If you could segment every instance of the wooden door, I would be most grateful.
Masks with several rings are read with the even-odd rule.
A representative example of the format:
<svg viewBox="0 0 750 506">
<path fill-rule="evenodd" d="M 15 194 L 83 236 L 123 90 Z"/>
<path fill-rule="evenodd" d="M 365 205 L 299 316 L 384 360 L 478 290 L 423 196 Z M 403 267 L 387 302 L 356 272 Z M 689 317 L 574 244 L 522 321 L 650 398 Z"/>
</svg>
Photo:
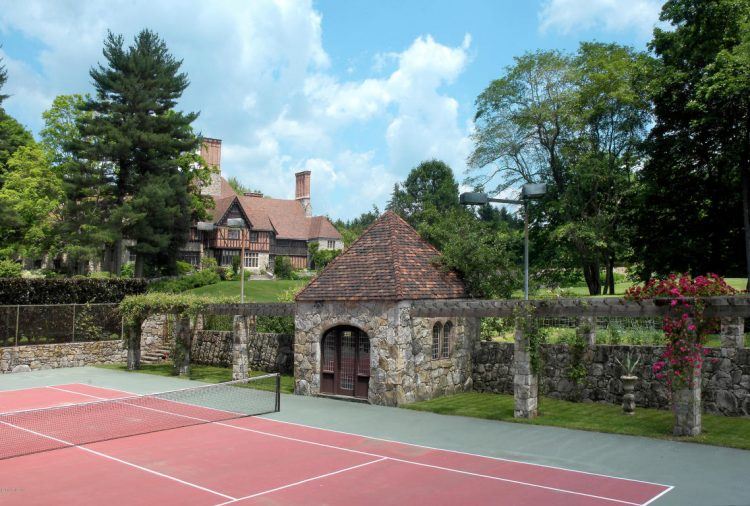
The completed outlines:
<svg viewBox="0 0 750 506">
<path fill-rule="evenodd" d="M 363 332 L 353 327 L 337 327 L 326 332 L 321 344 L 321 392 L 332 394 L 367 398 L 370 372 L 370 348 L 369 337 Z"/>
</svg>

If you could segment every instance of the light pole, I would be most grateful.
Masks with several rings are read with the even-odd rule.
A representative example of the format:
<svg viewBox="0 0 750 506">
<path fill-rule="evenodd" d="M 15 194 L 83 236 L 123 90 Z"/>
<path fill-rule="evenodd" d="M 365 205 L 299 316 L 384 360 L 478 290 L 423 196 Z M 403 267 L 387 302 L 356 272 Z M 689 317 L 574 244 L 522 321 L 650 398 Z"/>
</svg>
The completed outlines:
<svg viewBox="0 0 750 506">
<path fill-rule="evenodd" d="M 241 218 L 227 218 L 227 226 L 231 228 L 240 228 L 241 252 L 241 259 L 240 263 L 241 275 L 241 303 L 244 303 L 245 296 L 244 283 L 244 274 L 245 268 L 244 264 L 245 258 L 245 229 L 246 229 L 244 220 Z"/>
<path fill-rule="evenodd" d="M 524 296 L 525 300 L 529 300 L 529 224 L 528 201 L 532 199 L 537 199 L 542 197 L 546 192 L 546 184 L 530 184 L 523 184 L 521 195 L 522 200 L 491 198 L 485 193 L 479 192 L 465 192 L 460 195 L 460 203 L 463 205 L 484 205 L 491 202 L 518 205 L 524 205 Z"/>
</svg>

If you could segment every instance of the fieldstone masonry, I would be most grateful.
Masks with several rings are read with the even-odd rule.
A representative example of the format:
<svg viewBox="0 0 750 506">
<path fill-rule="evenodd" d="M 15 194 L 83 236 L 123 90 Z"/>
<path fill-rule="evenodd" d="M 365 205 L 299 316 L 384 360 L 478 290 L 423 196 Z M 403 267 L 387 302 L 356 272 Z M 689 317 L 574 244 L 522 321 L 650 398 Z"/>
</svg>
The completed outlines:
<svg viewBox="0 0 750 506">
<path fill-rule="evenodd" d="M 250 328 L 253 325 L 252 318 L 238 315 L 234 317 L 233 324 L 233 378 L 234 380 L 245 379 L 248 377 L 249 367 L 249 359 L 247 342 Z"/>
<path fill-rule="evenodd" d="M 547 345 L 541 346 L 542 373 L 539 378 L 539 394 L 553 398 L 574 401 L 621 404 L 623 393 L 621 377 L 623 372 L 614 358 L 624 361 L 628 353 L 642 358 L 637 373 L 639 379 L 635 385 L 635 401 L 637 406 L 664 409 L 670 409 L 670 394 L 665 380 L 655 378 L 652 367 L 664 349 L 658 346 L 597 345 L 591 348 L 591 352 L 585 363 L 587 375 L 580 383 L 573 382 L 568 375 L 571 365 L 571 357 L 567 344 Z M 750 416 L 750 348 L 733 349 L 732 359 L 727 355 L 727 349 L 710 348 L 704 362 L 702 374 L 702 406 L 704 412 L 732 416 Z M 512 394 L 514 390 L 514 343 L 479 341 L 474 347 L 472 376 L 475 391 Z"/>
<path fill-rule="evenodd" d="M 524 333 L 522 327 L 517 327 L 515 331 L 513 354 L 514 360 L 513 390 L 514 396 L 514 417 L 521 418 L 532 418 L 537 415 L 538 401 L 538 378 L 532 369 L 531 362 L 531 356 L 529 350 L 529 339 Z"/>
<path fill-rule="evenodd" d="M 384 302 L 333 301 L 329 302 L 298 302 L 295 320 L 296 333 L 294 343 L 295 393 L 306 395 L 320 394 L 320 340 L 328 329 L 342 325 L 358 327 L 370 337 L 370 377 L 368 399 L 371 403 L 394 406 L 472 389 L 471 368 L 471 350 L 478 333 L 478 321 L 474 318 L 453 318 L 454 328 L 450 358 L 432 359 L 432 331 L 434 323 L 447 319 L 423 318 L 412 318 L 410 314 L 410 301 Z"/>
<path fill-rule="evenodd" d="M 121 363 L 125 361 L 127 353 L 123 346 L 123 342 L 119 340 L 107 341 L 38 345 L 0 348 L 0 372 L 7 373 L 14 371 L 49 369 L 68 367 L 76 367 L 95 364 Z"/>
</svg>

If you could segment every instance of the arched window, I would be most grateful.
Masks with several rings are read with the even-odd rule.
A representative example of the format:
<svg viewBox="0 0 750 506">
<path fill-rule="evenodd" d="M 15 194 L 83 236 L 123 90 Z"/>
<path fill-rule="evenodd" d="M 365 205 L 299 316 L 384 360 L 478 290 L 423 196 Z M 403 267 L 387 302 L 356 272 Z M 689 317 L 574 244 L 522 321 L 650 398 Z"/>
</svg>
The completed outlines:
<svg viewBox="0 0 750 506">
<path fill-rule="evenodd" d="M 432 358 L 436 359 L 440 357 L 440 349 L 441 351 L 440 342 L 442 330 L 442 326 L 440 322 L 436 322 L 433 328 L 432 349 Z"/>
<path fill-rule="evenodd" d="M 443 330 L 443 337 L 441 349 L 441 356 L 444 358 L 448 358 L 450 354 L 450 347 L 452 339 L 452 330 L 453 324 L 449 321 L 444 324 Z"/>
</svg>

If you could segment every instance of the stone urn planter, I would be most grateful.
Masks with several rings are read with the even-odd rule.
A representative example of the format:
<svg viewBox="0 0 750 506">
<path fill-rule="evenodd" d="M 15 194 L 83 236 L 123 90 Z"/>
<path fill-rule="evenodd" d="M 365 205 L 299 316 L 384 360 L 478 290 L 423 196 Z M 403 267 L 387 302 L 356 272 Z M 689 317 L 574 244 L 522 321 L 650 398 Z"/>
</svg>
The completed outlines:
<svg viewBox="0 0 750 506">
<path fill-rule="evenodd" d="M 639 376 L 629 375 L 624 375 L 620 377 L 622 384 L 624 394 L 622 402 L 622 408 L 625 415 L 633 415 L 635 410 L 635 401 L 634 388 Z"/>
</svg>

